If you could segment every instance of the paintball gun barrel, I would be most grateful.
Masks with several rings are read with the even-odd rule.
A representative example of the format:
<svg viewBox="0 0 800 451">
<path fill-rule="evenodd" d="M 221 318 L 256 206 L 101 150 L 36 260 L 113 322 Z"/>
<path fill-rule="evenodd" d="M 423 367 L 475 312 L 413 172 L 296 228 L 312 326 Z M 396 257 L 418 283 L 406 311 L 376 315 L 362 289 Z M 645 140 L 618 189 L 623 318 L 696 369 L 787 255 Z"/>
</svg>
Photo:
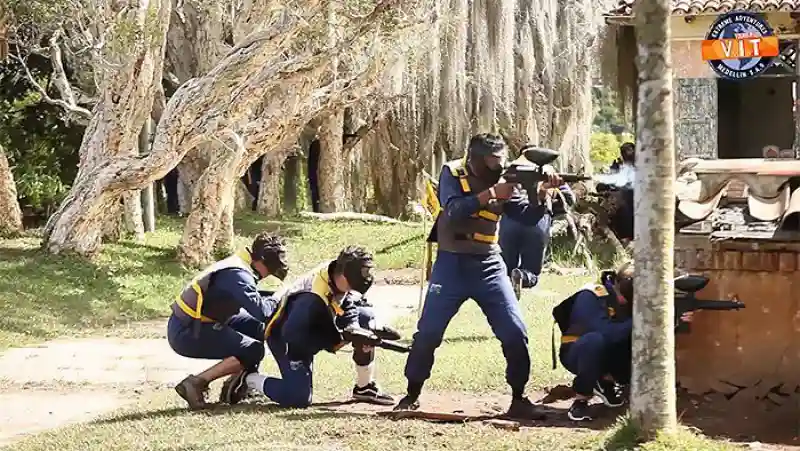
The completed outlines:
<svg viewBox="0 0 800 451">
<path fill-rule="evenodd" d="M 709 280 L 707 277 L 699 275 L 684 275 L 674 279 L 675 296 L 674 300 L 675 304 L 675 328 L 677 333 L 686 333 L 690 332 L 690 324 L 681 320 L 681 316 L 686 312 L 698 310 L 738 310 L 744 308 L 746 305 L 737 299 L 729 300 L 698 300 L 695 295 L 697 291 L 701 290 L 708 284 Z"/>
<path fill-rule="evenodd" d="M 559 153 L 551 149 L 536 147 L 528 147 L 522 152 L 524 157 L 534 165 L 528 165 L 512 164 L 503 172 L 503 177 L 507 182 L 520 184 L 523 188 L 529 192 L 535 192 L 539 182 L 546 181 L 547 177 L 543 170 L 543 166 L 550 164 L 559 157 Z M 587 176 L 574 174 L 560 173 L 559 176 L 567 183 L 591 180 L 591 177 Z"/>
<path fill-rule="evenodd" d="M 381 331 L 373 331 L 365 329 L 347 329 L 342 332 L 343 339 L 346 341 L 352 342 L 354 346 L 371 346 L 385 349 L 396 352 L 405 353 L 410 352 L 410 346 L 405 345 L 396 341 L 382 338 L 379 332 Z"/>
</svg>

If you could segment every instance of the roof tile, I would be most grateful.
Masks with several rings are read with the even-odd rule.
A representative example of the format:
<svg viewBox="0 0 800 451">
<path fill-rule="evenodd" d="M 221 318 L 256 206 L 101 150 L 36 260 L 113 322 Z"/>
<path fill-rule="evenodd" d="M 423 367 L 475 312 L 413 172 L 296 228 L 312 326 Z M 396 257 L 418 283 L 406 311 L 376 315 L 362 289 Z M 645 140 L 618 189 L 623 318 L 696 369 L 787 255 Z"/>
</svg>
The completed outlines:
<svg viewBox="0 0 800 451">
<path fill-rule="evenodd" d="M 721 13 L 728 12 L 732 10 L 744 10 L 758 12 L 783 11 L 788 12 L 793 12 L 800 11 L 800 0 L 672 0 L 672 15 L 688 15 L 710 13 Z M 609 16 L 631 16 L 634 0 L 620 0 L 614 8 L 605 15 Z"/>
</svg>

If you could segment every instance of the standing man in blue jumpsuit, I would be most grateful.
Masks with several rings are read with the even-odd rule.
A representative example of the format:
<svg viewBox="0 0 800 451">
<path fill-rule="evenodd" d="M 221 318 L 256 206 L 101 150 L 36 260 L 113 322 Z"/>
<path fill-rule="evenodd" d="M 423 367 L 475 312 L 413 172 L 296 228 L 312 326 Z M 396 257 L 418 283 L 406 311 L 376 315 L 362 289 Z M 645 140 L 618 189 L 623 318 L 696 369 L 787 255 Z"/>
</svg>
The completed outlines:
<svg viewBox="0 0 800 451">
<path fill-rule="evenodd" d="M 408 381 L 407 393 L 396 406 L 395 410 L 416 409 L 424 382 L 429 378 L 434 361 L 434 353 L 441 343 L 448 324 L 468 298 L 475 299 L 501 344 L 507 362 L 506 379 L 512 390 L 512 400 L 508 413 L 512 418 L 539 419 L 544 417 L 525 395 L 530 369 L 527 332 L 498 245 L 498 223 L 501 213 L 509 214 L 532 226 L 538 222 L 544 213 L 544 206 L 540 204 L 549 186 L 559 186 L 561 181 L 551 168 L 545 168 L 550 179 L 539 187 L 539 198 L 534 197 L 531 203 L 522 197 L 516 184 L 499 182 L 507 154 L 506 144 L 502 137 L 492 134 L 477 134 L 470 141 L 465 160 L 458 160 L 447 163 L 440 174 L 438 197 L 443 210 L 437 218 L 432 236 L 438 243 L 438 249 L 424 306 L 405 367 L 405 375 Z"/>
<path fill-rule="evenodd" d="M 550 239 L 551 228 L 554 216 L 566 212 L 563 199 L 570 205 L 574 204 L 575 197 L 568 185 L 564 184 L 558 188 L 550 188 L 545 204 L 545 212 L 537 224 L 533 227 L 529 226 L 510 215 L 501 216 L 499 232 L 499 243 L 504 261 L 508 269 L 516 297 L 520 299 L 522 288 L 532 288 L 536 286 L 543 266 Z M 510 164 L 533 165 L 523 155 Z M 528 147 L 536 147 L 531 145 L 526 145 L 520 151 L 524 152 Z"/>
<path fill-rule="evenodd" d="M 283 407 L 304 408 L 312 404 L 312 381 L 314 356 L 323 350 L 333 353 L 345 345 L 341 332 L 353 329 L 366 329 L 374 332 L 387 329 L 378 327 L 374 314 L 362 295 L 373 285 L 373 256 L 361 246 L 347 246 L 339 255 L 337 259 L 325 262 L 286 289 L 274 294 L 281 302 L 268 322 L 265 331 L 267 344 L 278 366 L 281 378 L 268 377 L 248 368 L 226 381 L 223 388 L 224 400 L 231 404 L 238 403 L 251 390 L 266 396 Z M 374 379 L 374 347 L 354 344 L 353 359 L 356 365 L 357 379 L 352 396 L 356 400 L 385 405 L 394 405 L 394 398 L 382 392 Z"/>
<path fill-rule="evenodd" d="M 171 307 L 172 313 L 168 321 L 167 339 L 172 349 L 179 355 L 191 358 L 222 360 L 198 375 L 189 375 L 174 388 L 192 409 L 199 409 L 206 406 L 205 394 L 211 381 L 248 369 L 255 370 L 264 356 L 264 320 L 274 311 L 274 303 L 271 298 L 262 296 L 257 286 L 259 280 L 272 275 L 283 281 L 288 271 L 285 243 L 282 238 L 264 233 L 257 235 L 249 248 L 216 263 L 207 268 L 195 277 L 176 298 Z"/>
</svg>

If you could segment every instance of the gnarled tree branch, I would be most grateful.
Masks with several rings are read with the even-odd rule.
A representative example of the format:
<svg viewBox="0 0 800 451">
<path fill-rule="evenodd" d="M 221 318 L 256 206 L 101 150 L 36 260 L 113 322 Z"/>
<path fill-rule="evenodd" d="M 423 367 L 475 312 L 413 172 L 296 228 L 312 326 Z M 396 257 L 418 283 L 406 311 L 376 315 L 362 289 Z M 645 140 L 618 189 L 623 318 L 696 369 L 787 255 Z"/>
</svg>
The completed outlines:
<svg viewBox="0 0 800 451">
<path fill-rule="evenodd" d="M 82 122 L 87 123 L 92 117 L 92 111 L 77 104 L 73 90 L 67 78 L 62 59 L 62 55 L 58 41 L 62 32 L 58 31 L 53 34 L 49 40 L 49 55 L 53 71 L 51 80 L 62 98 L 58 99 L 53 99 L 42 85 L 38 83 L 28 67 L 25 59 L 14 53 L 10 53 L 10 57 L 19 63 L 23 69 L 29 82 L 39 93 L 43 101 L 52 105 L 59 106 Z"/>
</svg>

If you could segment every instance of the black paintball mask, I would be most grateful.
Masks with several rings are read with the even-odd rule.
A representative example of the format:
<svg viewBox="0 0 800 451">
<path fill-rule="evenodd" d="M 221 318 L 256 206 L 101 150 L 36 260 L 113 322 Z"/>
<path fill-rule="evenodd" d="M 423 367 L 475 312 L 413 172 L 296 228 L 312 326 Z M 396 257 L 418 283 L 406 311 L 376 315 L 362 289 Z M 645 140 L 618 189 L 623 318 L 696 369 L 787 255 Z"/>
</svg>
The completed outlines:
<svg viewBox="0 0 800 451">
<path fill-rule="evenodd" d="M 607 288 L 611 292 L 615 292 L 625 298 L 625 299 L 629 305 L 633 303 L 633 276 L 615 271 L 605 271 L 601 273 L 601 284 Z"/>
<path fill-rule="evenodd" d="M 271 250 L 268 252 L 264 252 L 260 250 L 255 252 L 251 252 L 253 261 L 261 261 L 268 270 L 270 274 L 282 281 L 284 280 L 288 273 L 288 264 L 287 253 L 284 247 L 277 250 Z"/>
<path fill-rule="evenodd" d="M 374 268 L 374 264 L 372 260 L 366 260 L 364 261 L 351 261 L 343 265 L 337 265 L 336 272 L 342 274 L 347 281 L 351 289 L 361 294 L 365 294 L 372 285 L 374 281 L 374 277 L 373 272 Z"/>
<path fill-rule="evenodd" d="M 503 172 L 508 154 L 507 147 L 503 141 L 488 143 L 484 141 L 478 141 L 473 139 L 470 143 L 467 153 L 467 163 L 476 177 L 490 184 L 494 184 L 498 182 Z"/>
</svg>

